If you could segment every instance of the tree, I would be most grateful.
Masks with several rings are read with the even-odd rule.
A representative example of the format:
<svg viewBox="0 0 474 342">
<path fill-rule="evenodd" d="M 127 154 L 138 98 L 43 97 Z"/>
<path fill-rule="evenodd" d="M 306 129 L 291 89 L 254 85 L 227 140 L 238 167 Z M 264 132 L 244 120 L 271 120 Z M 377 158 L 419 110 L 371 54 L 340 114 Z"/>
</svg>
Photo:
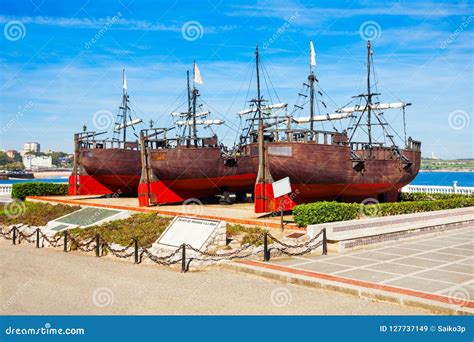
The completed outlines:
<svg viewBox="0 0 474 342">
<path fill-rule="evenodd" d="M 6 165 L 8 162 L 8 157 L 6 153 L 0 151 L 0 165 Z"/>
</svg>

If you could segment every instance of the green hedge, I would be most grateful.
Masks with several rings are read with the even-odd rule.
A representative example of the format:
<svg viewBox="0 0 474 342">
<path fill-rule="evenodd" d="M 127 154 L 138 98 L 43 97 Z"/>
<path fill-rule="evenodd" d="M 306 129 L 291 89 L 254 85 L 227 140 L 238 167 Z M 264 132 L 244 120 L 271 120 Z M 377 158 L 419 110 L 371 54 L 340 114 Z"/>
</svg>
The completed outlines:
<svg viewBox="0 0 474 342">
<path fill-rule="evenodd" d="M 441 200 L 452 199 L 461 198 L 472 197 L 471 195 L 453 194 L 448 194 L 436 193 L 432 194 L 424 193 L 407 193 L 404 192 L 400 193 L 400 200 L 403 201 L 426 201 Z"/>
<path fill-rule="evenodd" d="M 53 183 L 39 182 L 27 182 L 23 183 L 17 183 L 13 184 L 12 193 L 12 198 L 24 200 L 26 196 L 37 196 L 60 195 L 67 195 L 68 188 L 68 184 Z"/>
<path fill-rule="evenodd" d="M 296 223 L 300 226 L 306 226 L 312 224 L 316 224 L 357 219 L 363 217 L 371 217 L 397 215 L 458 208 L 474 206 L 474 198 L 470 196 L 469 197 L 455 198 L 440 200 L 419 201 L 387 203 L 364 205 L 356 203 L 322 202 L 298 205 L 293 210 L 293 215 Z"/>
</svg>

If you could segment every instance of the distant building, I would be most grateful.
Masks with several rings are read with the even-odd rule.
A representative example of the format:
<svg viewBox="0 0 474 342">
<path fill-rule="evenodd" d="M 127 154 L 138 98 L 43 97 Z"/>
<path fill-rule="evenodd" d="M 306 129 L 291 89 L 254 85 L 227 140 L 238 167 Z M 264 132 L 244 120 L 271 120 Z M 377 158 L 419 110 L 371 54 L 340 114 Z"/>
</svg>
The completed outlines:
<svg viewBox="0 0 474 342">
<path fill-rule="evenodd" d="M 9 158 L 14 158 L 17 153 L 18 155 L 18 151 L 14 150 L 8 150 L 7 149 L 6 154 Z"/>
<path fill-rule="evenodd" d="M 23 159 L 23 163 L 26 169 L 34 169 L 47 168 L 51 168 L 52 166 L 52 157 L 50 156 L 41 156 L 26 155 Z"/>
<path fill-rule="evenodd" d="M 36 152 L 34 153 L 40 152 L 40 144 L 37 142 L 28 142 L 24 144 L 24 148 L 23 152 L 25 153 L 30 152 Z"/>
</svg>

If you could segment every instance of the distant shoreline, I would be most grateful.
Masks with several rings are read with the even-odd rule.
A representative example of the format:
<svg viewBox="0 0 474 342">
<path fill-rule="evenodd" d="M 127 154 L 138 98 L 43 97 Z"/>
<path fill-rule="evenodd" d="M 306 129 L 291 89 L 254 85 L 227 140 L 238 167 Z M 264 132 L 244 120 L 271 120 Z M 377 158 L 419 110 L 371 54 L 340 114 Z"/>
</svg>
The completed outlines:
<svg viewBox="0 0 474 342">
<path fill-rule="evenodd" d="M 432 173 L 443 172 L 474 172 L 474 169 L 464 169 L 466 170 L 458 169 L 453 169 L 455 170 L 448 169 L 444 169 L 430 170 L 426 170 L 420 169 L 419 172 L 428 172 Z"/>
<path fill-rule="evenodd" d="M 47 171 L 43 172 L 33 172 L 35 180 L 36 179 L 51 178 L 62 177 L 66 177 L 70 175 L 71 173 L 71 171 Z"/>
</svg>

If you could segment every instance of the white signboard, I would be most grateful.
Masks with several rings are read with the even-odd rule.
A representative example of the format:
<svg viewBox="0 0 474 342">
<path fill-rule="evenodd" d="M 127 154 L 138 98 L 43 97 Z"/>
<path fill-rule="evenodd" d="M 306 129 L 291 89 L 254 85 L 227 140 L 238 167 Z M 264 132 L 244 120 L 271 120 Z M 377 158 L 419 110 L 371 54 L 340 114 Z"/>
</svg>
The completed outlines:
<svg viewBox="0 0 474 342">
<path fill-rule="evenodd" d="M 171 223 L 161 236 L 157 242 L 159 244 L 178 247 L 184 243 L 188 244 L 197 249 L 201 249 L 214 231 L 221 221 L 200 219 L 178 216 Z"/>
<path fill-rule="evenodd" d="M 285 178 L 281 179 L 272 183 L 274 197 L 277 198 L 290 193 L 292 192 L 291 187 L 289 176 Z"/>
</svg>

